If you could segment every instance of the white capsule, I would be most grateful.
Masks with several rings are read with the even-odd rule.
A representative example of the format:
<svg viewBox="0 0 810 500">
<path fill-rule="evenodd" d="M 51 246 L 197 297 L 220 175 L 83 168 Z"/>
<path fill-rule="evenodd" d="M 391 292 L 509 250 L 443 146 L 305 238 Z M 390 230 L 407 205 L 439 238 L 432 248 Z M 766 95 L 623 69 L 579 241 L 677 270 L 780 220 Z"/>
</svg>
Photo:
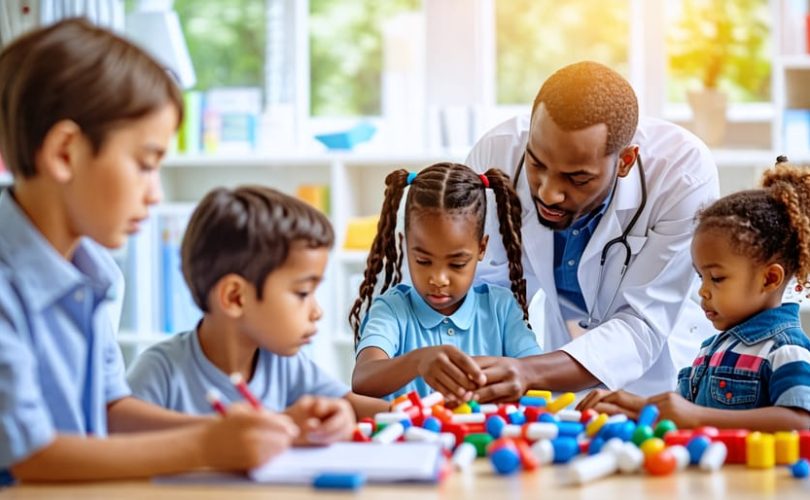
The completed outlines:
<svg viewBox="0 0 810 500">
<path fill-rule="evenodd" d="M 410 416 L 406 413 L 402 412 L 380 412 L 375 415 L 374 419 L 377 424 L 388 424 L 405 420 L 410 420 Z"/>
<path fill-rule="evenodd" d="M 513 424 L 506 424 L 501 431 L 501 437 L 510 438 L 517 438 L 521 437 L 522 430 L 521 426 Z"/>
<path fill-rule="evenodd" d="M 605 424 L 618 423 L 626 422 L 629 418 L 625 415 L 623 414 L 616 414 L 609 416 Z"/>
<path fill-rule="evenodd" d="M 462 442 L 455 451 L 452 457 L 452 463 L 456 469 L 462 470 L 466 469 L 470 466 L 477 456 L 477 449 L 470 442 Z"/>
<path fill-rule="evenodd" d="M 636 445 L 631 442 L 627 442 L 619 453 L 617 459 L 619 470 L 624 473 L 634 473 L 640 470 L 644 462 L 644 454 Z"/>
<path fill-rule="evenodd" d="M 564 409 L 557 412 L 556 415 L 560 421 L 576 422 L 580 422 L 581 418 L 581 412 L 576 410 L 568 409 Z"/>
<path fill-rule="evenodd" d="M 606 452 L 611 453 L 618 456 L 618 455 L 624 447 L 624 441 L 617 437 L 609 439 L 602 447 L 602 452 Z"/>
<path fill-rule="evenodd" d="M 436 442 L 440 440 L 440 435 L 430 430 L 415 426 L 412 426 L 405 430 L 404 436 L 406 441 L 413 442 Z"/>
<path fill-rule="evenodd" d="M 724 463 L 727 455 L 727 449 L 725 444 L 718 441 L 710 444 L 703 454 L 700 460 L 699 465 L 701 469 L 708 472 L 712 472 L 720 469 Z"/>
<path fill-rule="evenodd" d="M 434 392 L 421 399 L 421 403 L 423 408 L 430 408 L 444 401 L 444 397 L 442 393 L 438 392 Z"/>
<path fill-rule="evenodd" d="M 369 437 L 372 435 L 373 429 L 373 425 L 369 422 L 360 422 L 358 423 L 357 424 L 357 428 L 364 436 Z"/>
<path fill-rule="evenodd" d="M 556 424 L 544 422 L 533 422 L 525 425 L 525 438 L 530 441 L 535 441 L 543 439 L 547 439 L 550 440 L 558 437 L 559 429 Z"/>
<path fill-rule="evenodd" d="M 372 437 L 372 441 L 381 444 L 391 444 L 400 438 L 405 432 L 404 426 L 399 422 L 395 422 L 389 424 L 384 428 Z"/>
<path fill-rule="evenodd" d="M 602 452 L 595 455 L 585 457 L 572 463 L 566 468 L 567 482 L 570 484 L 583 484 L 616 473 L 618 469 L 618 458 L 612 453 L 608 453 Z"/>
<path fill-rule="evenodd" d="M 530 447 L 531 453 L 537 458 L 541 465 L 544 465 L 552 463 L 554 459 L 554 449 L 550 440 L 543 439 L 536 442 Z"/>
<path fill-rule="evenodd" d="M 480 413 L 482 413 L 486 415 L 496 413 L 498 410 L 498 405 L 496 404 L 481 404 L 480 406 L 479 404 Z"/>
<path fill-rule="evenodd" d="M 471 413 L 467 414 L 453 414 L 451 418 L 452 423 L 461 424 L 480 423 L 484 423 L 486 419 L 486 415 L 482 413 Z"/>
<path fill-rule="evenodd" d="M 451 450 L 455 447 L 456 441 L 456 436 L 452 433 L 446 432 L 440 434 L 440 440 L 442 447 L 446 450 Z"/>
<path fill-rule="evenodd" d="M 685 446 L 679 445 L 674 445 L 667 448 L 668 451 L 675 457 L 676 461 L 676 470 L 680 471 L 685 469 L 690 463 L 690 456 L 689 452 Z"/>
</svg>

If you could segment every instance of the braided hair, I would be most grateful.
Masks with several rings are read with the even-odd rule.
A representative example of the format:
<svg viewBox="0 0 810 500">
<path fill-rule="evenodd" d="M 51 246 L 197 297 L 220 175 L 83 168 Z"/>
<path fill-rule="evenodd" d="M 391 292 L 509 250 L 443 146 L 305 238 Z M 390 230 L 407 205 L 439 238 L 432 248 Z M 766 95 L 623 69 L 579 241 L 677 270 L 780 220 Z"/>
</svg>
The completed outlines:
<svg viewBox="0 0 810 500">
<path fill-rule="evenodd" d="M 511 289 L 524 313 L 524 319 L 528 319 L 525 280 L 523 276 L 521 232 L 521 210 L 520 201 L 511 184 L 509 177 L 499 169 L 491 168 L 481 176 L 465 165 L 454 163 L 437 163 L 414 175 L 405 170 L 396 170 L 386 177 L 384 199 L 376 234 L 367 261 L 364 277 L 359 289 L 359 296 L 349 313 L 349 320 L 354 332 L 355 342 L 358 342 L 362 311 L 369 308 L 378 285 L 378 279 L 381 273 L 383 281 L 377 292 L 381 294 L 402 280 L 401 265 L 403 257 L 401 234 L 398 242 L 396 235 L 397 211 L 410 176 L 410 188 L 406 199 L 404 225 L 406 234 L 409 228 L 413 212 L 417 210 L 436 209 L 455 214 L 469 214 L 476 219 L 478 239 L 483 238 L 486 215 L 486 188 L 490 187 L 495 195 L 500 231 L 508 259 Z"/>
<path fill-rule="evenodd" d="M 696 231 L 718 228 L 728 235 L 733 250 L 760 263 L 778 262 L 785 270 L 786 276 L 795 276 L 799 283 L 806 283 L 810 272 L 810 168 L 794 166 L 781 162 L 763 174 L 762 189 L 746 190 L 723 197 L 698 214 Z"/>
</svg>

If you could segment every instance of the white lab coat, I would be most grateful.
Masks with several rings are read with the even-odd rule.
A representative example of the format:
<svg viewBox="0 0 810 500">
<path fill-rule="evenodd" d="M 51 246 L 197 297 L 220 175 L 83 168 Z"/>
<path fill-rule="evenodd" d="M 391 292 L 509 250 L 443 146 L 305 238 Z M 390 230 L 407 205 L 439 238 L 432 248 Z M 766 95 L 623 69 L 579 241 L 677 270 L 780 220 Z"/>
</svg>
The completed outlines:
<svg viewBox="0 0 810 500">
<path fill-rule="evenodd" d="M 618 281 L 624 257 L 621 245 L 612 245 L 605 265 L 603 283 L 597 294 L 600 254 L 606 242 L 620 235 L 642 201 L 637 164 L 626 178 L 619 179 L 614 197 L 584 251 L 578 270 L 578 278 L 587 307 L 601 323 L 574 339 L 566 326 L 559 307 L 553 271 L 553 232 L 540 224 L 529 191 L 524 168 L 519 178 L 517 190 L 523 206 L 523 261 L 528 297 L 543 300 L 544 324 L 532 325 L 542 335 L 545 352 L 561 349 L 577 360 L 609 389 L 624 389 L 644 396 L 674 390 L 678 369 L 691 363 L 702 341 L 715 331 L 695 300 L 697 278 L 692 266 L 690 248 L 696 211 L 719 197 L 717 167 L 708 148 L 691 133 L 673 124 L 655 119 L 642 119 L 633 140 L 638 145 L 645 170 L 648 196 L 646 206 L 628 238 L 632 251 L 630 264 L 620 285 Z M 491 167 L 501 168 L 512 177 L 526 148 L 530 117 L 526 115 L 506 121 L 487 133 L 474 147 L 467 159 L 467 164 L 480 173 Z M 491 236 L 485 260 L 478 267 L 477 280 L 509 286 L 507 261 L 499 236 L 495 206 L 490 196 L 486 230 Z M 611 310 L 605 310 L 616 294 Z"/>
</svg>

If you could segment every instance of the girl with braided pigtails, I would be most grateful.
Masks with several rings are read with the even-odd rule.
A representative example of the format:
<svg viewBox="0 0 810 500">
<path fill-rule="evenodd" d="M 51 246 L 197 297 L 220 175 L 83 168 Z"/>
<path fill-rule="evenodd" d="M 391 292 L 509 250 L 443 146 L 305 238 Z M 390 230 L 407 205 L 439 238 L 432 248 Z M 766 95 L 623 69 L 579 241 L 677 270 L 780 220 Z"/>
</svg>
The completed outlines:
<svg viewBox="0 0 810 500">
<path fill-rule="evenodd" d="M 415 390 L 422 396 L 439 390 L 450 405 L 471 400 L 474 390 L 486 384 L 485 376 L 472 356 L 502 356 L 521 357 L 541 353 L 536 338 L 528 325 L 526 289 L 521 258 L 521 206 L 508 177 L 496 168 L 479 175 L 465 165 L 439 162 L 415 174 L 400 169 L 387 175 L 385 195 L 377 233 L 369 255 L 363 281 L 349 318 L 355 334 L 356 362 L 352 380 L 353 391 L 366 395 L 395 397 Z M 472 286 L 477 264 L 485 255 L 488 239 L 485 230 L 487 190 L 493 191 L 496 202 L 501 235 L 509 260 L 511 290 L 493 285 Z M 404 208 L 404 252 L 401 233 L 397 242 L 397 212 L 406 187 L 408 192 Z M 412 285 L 402 283 L 401 265 L 405 254 Z"/>
<path fill-rule="evenodd" d="M 645 404 L 657 404 L 662 419 L 671 419 L 681 428 L 704 426 L 748 429 L 767 432 L 810 429 L 810 340 L 801 328 L 798 303 L 782 302 L 784 291 L 794 277 L 797 281 L 796 290 L 804 295 L 810 271 L 810 168 L 778 164 L 763 175 L 763 188 L 739 192 L 723 197 L 698 214 L 698 223 L 692 245 L 693 265 L 702 283 L 699 293 L 703 310 L 719 333 L 703 342 L 696 359 L 679 373 L 677 391 L 645 398 L 622 391 L 595 390 L 583 399 L 579 409 L 593 408 L 609 413 L 621 412 L 635 417 Z"/>
</svg>

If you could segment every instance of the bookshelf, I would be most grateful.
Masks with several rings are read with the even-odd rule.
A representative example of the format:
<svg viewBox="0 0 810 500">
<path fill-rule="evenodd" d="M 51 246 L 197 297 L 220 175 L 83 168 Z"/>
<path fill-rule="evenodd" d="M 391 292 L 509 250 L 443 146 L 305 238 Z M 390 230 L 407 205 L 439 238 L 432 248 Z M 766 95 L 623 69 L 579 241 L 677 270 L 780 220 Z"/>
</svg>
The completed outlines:
<svg viewBox="0 0 810 500">
<path fill-rule="evenodd" d="M 810 164 L 810 52 L 810 36 L 807 32 L 808 3 L 791 0 L 771 0 L 774 7 L 773 25 L 774 47 L 772 90 L 774 109 L 774 119 L 772 129 L 772 144 L 774 150 L 787 155 L 792 162 Z"/>
</svg>

